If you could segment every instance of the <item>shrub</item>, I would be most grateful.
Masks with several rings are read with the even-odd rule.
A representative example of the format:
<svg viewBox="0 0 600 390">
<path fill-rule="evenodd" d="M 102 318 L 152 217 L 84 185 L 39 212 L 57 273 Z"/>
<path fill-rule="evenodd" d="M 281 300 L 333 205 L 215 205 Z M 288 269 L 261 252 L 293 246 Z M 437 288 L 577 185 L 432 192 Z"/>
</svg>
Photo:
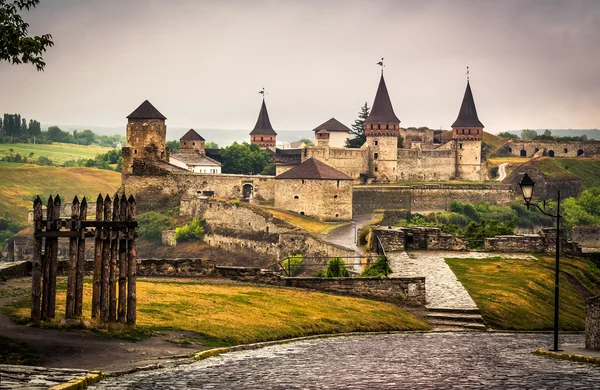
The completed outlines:
<svg viewBox="0 0 600 390">
<path fill-rule="evenodd" d="M 282 266 L 288 274 L 288 276 L 296 276 L 302 271 L 303 267 L 303 254 L 295 254 L 285 259 L 281 264 Z"/>
<path fill-rule="evenodd" d="M 181 242 L 190 241 L 195 239 L 200 240 L 204 234 L 203 222 L 197 218 L 192 220 L 192 221 L 180 228 L 176 228 L 175 234 L 176 242 Z"/>
<path fill-rule="evenodd" d="M 160 242 L 161 238 L 162 231 L 166 229 L 169 223 L 169 219 L 165 216 L 159 213 L 152 211 L 144 213 L 137 216 L 137 220 L 139 225 L 139 233 L 140 237 L 148 241 Z"/>
<path fill-rule="evenodd" d="M 381 255 L 377 257 L 375 262 L 369 266 L 361 273 L 361 277 L 385 277 L 387 273 L 388 275 L 393 272 L 385 256 Z"/>
<path fill-rule="evenodd" d="M 334 257 L 329 259 L 327 263 L 327 267 L 325 273 L 325 277 L 329 278 L 340 277 L 350 277 L 350 274 L 346 267 L 345 263 L 343 259 L 338 257 Z"/>
<path fill-rule="evenodd" d="M 499 168 L 498 166 L 493 166 L 495 167 L 490 168 L 489 173 L 491 178 L 496 178 L 498 176 L 498 172 Z"/>
<path fill-rule="evenodd" d="M 495 220 L 484 220 L 480 222 L 472 221 L 465 230 L 464 237 L 469 243 L 471 248 L 483 248 L 485 238 L 495 237 L 501 235 L 513 235 L 515 226 L 514 221 L 508 222 L 502 222 Z"/>
</svg>

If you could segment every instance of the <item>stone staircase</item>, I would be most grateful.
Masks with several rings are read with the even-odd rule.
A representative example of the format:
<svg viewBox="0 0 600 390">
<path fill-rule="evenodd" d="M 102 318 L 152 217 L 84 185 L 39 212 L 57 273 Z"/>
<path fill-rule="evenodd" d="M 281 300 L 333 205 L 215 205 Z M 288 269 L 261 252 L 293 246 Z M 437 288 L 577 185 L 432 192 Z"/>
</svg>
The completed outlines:
<svg viewBox="0 0 600 390">
<path fill-rule="evenodd" d="M 427 308 L 427 310 L 424 314 L 424 318 L 432 327 L 434 331 L 462 330 L 463 331 L 486 331 L 486 327 L 482 317 L 480 314 L 479 309 L 461 309 L 439 308 Z"/>
</svg>

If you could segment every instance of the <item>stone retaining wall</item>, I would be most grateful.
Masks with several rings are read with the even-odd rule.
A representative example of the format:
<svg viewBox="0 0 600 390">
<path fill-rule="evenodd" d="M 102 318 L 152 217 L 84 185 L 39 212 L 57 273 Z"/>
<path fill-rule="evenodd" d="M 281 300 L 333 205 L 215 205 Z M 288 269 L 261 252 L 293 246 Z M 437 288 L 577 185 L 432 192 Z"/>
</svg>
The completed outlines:
<svg viewBox="0 0 600 390">
<path fill-rule="evenodd" d="M 586 299 L 585 343 L 585 348 L 587 349 L 600 350 L 600 296 L 597 296 Z"/>
<path fill-rule="evenodd" d="M 580 244 L 584 248 L 589 248 L 600 249 L 600 226 L 577 226 L 573 228 L 572 240 Z"/>
<path fill-rule="evenodd" d="M 540 234 L 530 235 L 513 235 L 499 236 L 491 238 L 486 238 L 484 244 L 484 249 L 489 251 L 510 252 L 541 252 L 550 254 L 556 252 L 555 240 L 556 240 L 556 228 L 545 228 L 540 231 Z M 565 235 L 561 233 L 561 253 L 576 255 L 581 253 L 581 247 L 575 242 L 566 240 Z"/>
<path fill-rule="evenodd" d="M 373 234 L 379 238 L 386 252 L 409 250 L 453 250 L 457 251 L 468 250 L 468 242 L 461 238 L 450 234 L 442 233 L 439 228 L 431 227 L 384 227 L 378 226 L 373 229 Z M 372 246 L 371 250 L 376 250 L 377 240 L 372 238 L 371 243 Z"/>
<path fill-rule="evenodd" d="M 28 276 L 31 272 L 31 262 L 27 261 L 21 261 L 17 262 L 4 262 L 0 263 L 0 281 L 8 279 L 17 278 Z"/>
</svg>

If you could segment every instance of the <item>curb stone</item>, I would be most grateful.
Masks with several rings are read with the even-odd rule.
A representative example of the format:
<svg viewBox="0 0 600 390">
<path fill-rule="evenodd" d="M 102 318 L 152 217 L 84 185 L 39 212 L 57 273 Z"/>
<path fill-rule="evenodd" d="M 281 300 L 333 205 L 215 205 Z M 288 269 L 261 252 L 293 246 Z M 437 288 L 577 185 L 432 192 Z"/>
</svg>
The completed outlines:
<svg viewBox="0 0 600 390">
<path fill-rule="evenodd" d="M 540 349 L 539 349 L 531 353 L 538 355 L 551 358 L 576 362 L 592 364 L 596 365 L 600 365 L 600 358 L 599 358 L 577 354 L 573 354 L 556 352 Z"/>
<path fill-rule="evenodd" d="M 90 385 L 94 384 L 98 382 L 106 376 L 105 374 L 99 371 L 91 371 L 87 375 L 76 378 L 69 381 L 65 383 L 51 387 L 49 390 L 74 390 L 85 389 Z"/>
</svg>

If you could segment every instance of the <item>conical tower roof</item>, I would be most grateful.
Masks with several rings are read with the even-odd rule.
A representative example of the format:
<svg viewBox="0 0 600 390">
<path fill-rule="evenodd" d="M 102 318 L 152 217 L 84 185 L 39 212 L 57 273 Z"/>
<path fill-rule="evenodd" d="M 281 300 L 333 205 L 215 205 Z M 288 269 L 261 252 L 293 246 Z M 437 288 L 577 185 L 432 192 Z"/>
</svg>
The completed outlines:
<svg viewBox="0 0 600 390">
<path fill-rule="evenodd" d="M 193 141 L 194 140 L 205 141 L 205 139 L 197 133 L 194 129 L 190 129 L 185 135 L 180 138 L 180 140 L 189 140 Z"/>
<path fill-rule="evenodd" d="M 451 127 L 453 128 L 462 127 L 478 127 L 483 128 L 484 126 L 478 118 L 473 96 L 470 85 L 469 81 L 467 81 L 466 89 L 458 117 Z"/>
<path fill-rule="evenodd" d="M 269 117 L 264 99 L 263 100 L 260 111 L 256 124 L 254 128 L 249 135 L 277 135 L 272 126 L 270 122 Z"/>
<path fill-rule="evenodd" d="M 147 100 L 146 100 L 126 118 L 131 119 L 159 119 L 166 120 L 167 118 L 163 115 Z"/>
<path fill-rule="evenodd" d="M 373 105 L 369 115 L 365 122 L 365 123 L 382 122 L 400 122 L 394 112 L 383 75 L 382 73 Z"/>
</svg>

